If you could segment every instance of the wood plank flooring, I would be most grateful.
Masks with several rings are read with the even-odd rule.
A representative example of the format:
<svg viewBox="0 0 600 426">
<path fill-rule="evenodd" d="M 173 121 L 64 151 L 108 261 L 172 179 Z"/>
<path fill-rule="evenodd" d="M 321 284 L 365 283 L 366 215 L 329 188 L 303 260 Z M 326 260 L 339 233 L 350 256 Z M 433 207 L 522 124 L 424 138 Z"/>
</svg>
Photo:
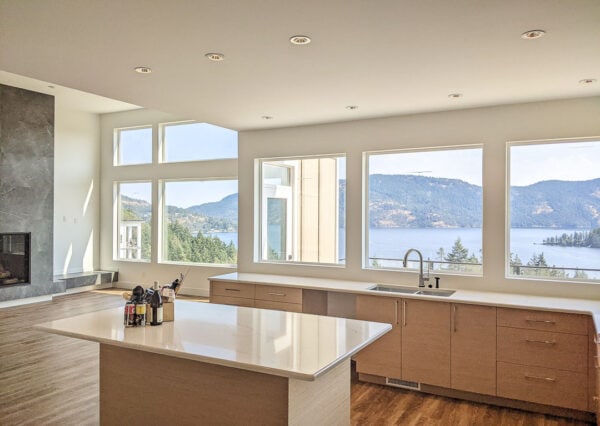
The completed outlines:
<svg viewBox="0 0 600 426">
<path fill-rule="evenodd" d="M 50 302 L 0 309 L 0 425 L 97 425 L 99 421 L 98 414 L 98 344 L 37 331 L 32 328 L 34 324 L 122 305 L 121 291 L 112 290 L 82 293 L 59 297 Z M 538 426 L 585 425 L 586 423 L 499 407 L 473 403 L 382 386 L 352 381 L 352 425 L 533 425 Z"/>
</svg>

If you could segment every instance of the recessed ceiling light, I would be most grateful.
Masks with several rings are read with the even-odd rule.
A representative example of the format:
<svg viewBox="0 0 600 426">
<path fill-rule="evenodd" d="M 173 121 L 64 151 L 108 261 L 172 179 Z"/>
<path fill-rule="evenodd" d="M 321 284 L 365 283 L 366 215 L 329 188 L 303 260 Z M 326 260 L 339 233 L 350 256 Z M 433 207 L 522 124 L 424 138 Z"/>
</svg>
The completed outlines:
<svg viewBox="0 0 600 426">
<path fill-rule="evenodd" d="M 596 82 L 597 80 L 593 78 L 587 78 L 579 81 L 580 84 L 592 84 Z"/>
<path fill-rule="evenodd" d="M 147 74 L 152 73 L 152 69 L 150 67 L 140 66 L 138 67 L 136 67 L 135 70 L 138 73 L 143 74 Z"/>
<path fill-rule="evenodd" d="M 537 39 L 542 37 L 546 34 L 545 30 L 542 30 L 538 29 L 536 30 L 530 30 L 525 32 L 521 34 L 521 38 L 526 40 Z"/>
<path fill-rule="evenodd" d="M 350 110 L 354 110 L 358 109 L 358 106 L 356 105 L 349 105 L 345 107 L 346 109 Z"/>
<path fill-rule="evenodd" d="M 274 118 L 273 116 L 264 115 L 260 117 L 265 120 L 270 120 Z"/>
<path fill-rule="evenodd" d="M 454 99 L 459 98 L 463 96 L 461 93 L 452 93 L 448 95 L 448 97 Z"/>
<path fill-rule="evenodd" d="M 290 38 L 290 42 L 293 44 L 298 45 L 305 45 L 311 43 L 311 38 L 307 36 L 303 35 L 295 35 Z"/>
<path fill-rule="evenodd" d="M 219 61 L 223 61 L 225 57 L 224 54 L 220 53 L 212 52 L 214 53 L 209 53 L 205 54 L 205 57 L 212 61 L 218 62 Z"/>
</svg>

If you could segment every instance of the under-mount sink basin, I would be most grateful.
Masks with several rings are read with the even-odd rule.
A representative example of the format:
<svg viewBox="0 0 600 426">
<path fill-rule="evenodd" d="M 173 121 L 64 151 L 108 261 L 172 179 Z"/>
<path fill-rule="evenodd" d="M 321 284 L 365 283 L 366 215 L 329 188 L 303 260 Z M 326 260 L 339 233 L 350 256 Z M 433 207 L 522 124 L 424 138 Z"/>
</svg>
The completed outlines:
<svg viewBox="0 0 600 426">
<path fill-rule="evenodd" d="M 456 292 L 453 290 L 429 289 L 424 289 L 412 287 L 389 286 L 381 285 L 376 285 L 369 288 L 369 290 L 392 293 L 411 294 L 423 295 L 444 297 L 448 297 L 454 294 Z"/>
<path fill-rule="evenodd" d="M 448 297 L 454 294 L 456 292 L 453 290 L 446 290 L 434 289 L 431 289 L 427 290 L 419 290 L 414 293 L 414 294 L 427 295 L 435 296 Z"/>
<path fill-rule="evenodd" d="M 383 292 L 390 292 L 397 293 L 410 294 L 414 294 L 419 290 L 413 287 L 401 287 L 391 286 L 377 285 L 370 288 L 368 289 L 371 290 Z"/>
</svg>

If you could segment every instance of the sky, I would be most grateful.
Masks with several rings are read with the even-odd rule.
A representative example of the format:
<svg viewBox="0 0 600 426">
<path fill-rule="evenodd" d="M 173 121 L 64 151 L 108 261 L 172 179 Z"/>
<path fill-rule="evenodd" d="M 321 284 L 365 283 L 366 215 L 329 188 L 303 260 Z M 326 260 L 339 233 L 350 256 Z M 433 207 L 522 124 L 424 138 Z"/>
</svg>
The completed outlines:
<svg viewBox="0 0 600 426">
<path fill-rule="evenodd" d="M 237 154 L 238 132 L 206 123 L 182 123 L 164 126 L 165 162 L 196 161 L 212 159 L 237 158 Z M 167 204 L 184 208 L 209 202 L 219 201 L 228 195 L 238 192 L 237 185 L 237 180 L 220 180 L 216 181 L 196 181 L 166 182 L 166 189 Z M 141 164 L 152 164 L 152 128 L 143 128 L 121 129 L 119 137 L 120 157 L 119 161 L 121 165 Z M 151 187 L 149 183 L 128 183 L 121 186 L 121 194 L 134 198 L 141 199 L 151 202 Z"/>
<path fill-rule="evenodd" d="M 163 126 L 164 135 L 163 142 L 165 146 L 164 152 L 165 156 L 164 162 L 198 161 L 212 159 L 237 158 L 238 154 L 237 149 L 238 135 L 236 131 L 205 123 L 183 123 Z M 119 131 L 120 165 L 143 164 L 152 164 L 152 127 L 142 128 L 123 129 Z"/>
<path fill-rule="evenodd" d="M 600 141 L 583 142 L 568 142 L 537 144 L 517 144 L 510 146 L 510 186 L 523 186 L 546 180 L 564 180 L 573 181 L 600 178 Z M 369 174 L 406 174 L 455 179 L 459 179 L 475 185 L 482 186 L 482 149 L 478 148 L 419 151 L 402 151 L 369 155 Z M 165 126 L 166 161 L 195 161 L 211 158 L 237 158 L 237 132 L 206 123 Z M 167 204 L 184 207 L 222 200 L 226 196 L 237 192 L 237 181 L 233 180 L 167 183 Z M 148 128 L 122 129 L 120 136 L 122 164 L 152 163 L 152 129 Z M 123 195 L 151 201 L 151 187 L 149 183 L 138 183 L 120 187 Z M 343 179 L 345 175 L 345 161 L 340 161 L 339 177 Z M 200 142 L 190 144 L 190 140 Z"/>
<path fill-rule="evenodd" d="M 571 142 L 511 145 L 510 150 L 510 186 L 524 186 L 546 180 L 580 181 L 600 178 L 600 141 L 589 141 L 587 142 Z M 482 162 L 480 149 L 456 149 L 458 150 L 406 151 L 369 155 L 369 174 L 406 174 L 459 179 L 475 185 L 482 185 Z"/>
<path fill-rule="evenodd" d="M 219 201 L 227 196 L 238 192 L 238 184 L 237 180 L 214 180 L 210 181 L 177 181 L 165 182 L 165 190 L 166 204 L 184 208 L 209 202 Z M 134 183 L 121 183 L 120 190 L 121 194 L 132 198 L 144 200 L 151 203 L 151 182 L 136 182 Z"/>
<path fill-rule="evenodd" d="M 577 181 L 594 179 L 600 177 L 600 140 L 591 142 L 577 142 L 527 145 L 513 145 L 510 149 L 510 157 L 511 167 L 510 182 L 511 186 L 524 186 L 545 180 L 556 180 Z"/>
<path fill-rule="evenodd" d="M 419 151 L 405 151 L 393 153 L 384 153 L 369 156 L 369 174 L 405 174 L 454 179 L 459 179 L 475 185 L 482 186 L 482 150 L 478 148 L 467 149 Z"/>
</svg>

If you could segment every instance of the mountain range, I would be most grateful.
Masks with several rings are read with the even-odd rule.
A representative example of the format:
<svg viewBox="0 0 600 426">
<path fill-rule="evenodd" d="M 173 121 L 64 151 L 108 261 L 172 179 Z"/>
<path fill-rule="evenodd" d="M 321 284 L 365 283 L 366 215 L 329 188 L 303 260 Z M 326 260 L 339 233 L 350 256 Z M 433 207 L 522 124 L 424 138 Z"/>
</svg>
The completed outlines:
<svg viewBox="0 0 600 426">
<path fill-rule="evenodd" d="M 410 175 L 388 175 L 376 174 L 369 177 L 369 226 L 376 228 L 453 228 L 457 227 L 478 228 L 482 226 L 482 188 L 461 180 Z M 590 229 L 600 227 L 600 178 L 586 181 L 566 181 L 548 180 L 525 186 L 515 186 L 511 188 L 511 228 L 522 228 Z M 168 206 L 168 212 L 175 216 L 193 231 L 212 232 L 237 232 L 238 194 L 231 194 L 216 202 L 211 202 L 184 208 Z M 122 196 L 122 207 L 131 210 L 140 218 L 148 218 L 151 211 L 150 203 Z M 346 183 L 343 179 L 340 183 L 340 226 L 343 227 Z"/>
</svg>

